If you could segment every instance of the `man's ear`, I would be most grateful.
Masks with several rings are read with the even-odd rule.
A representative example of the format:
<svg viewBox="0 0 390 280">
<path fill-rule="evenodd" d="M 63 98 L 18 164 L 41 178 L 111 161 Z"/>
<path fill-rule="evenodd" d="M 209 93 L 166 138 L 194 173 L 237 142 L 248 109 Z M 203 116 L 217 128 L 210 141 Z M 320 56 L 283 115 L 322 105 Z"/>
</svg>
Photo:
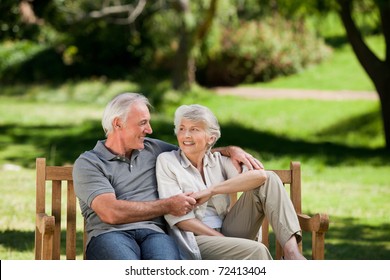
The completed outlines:
<svg viewBox="0 0 390 280">
<path fill-rule="evenodd" d="M 113 127 L 116 128 L 121 128 L 122 126 L 122 120 L 121 122 L 120 118 L 116 117 L 113 121 Z"/>
</svg>

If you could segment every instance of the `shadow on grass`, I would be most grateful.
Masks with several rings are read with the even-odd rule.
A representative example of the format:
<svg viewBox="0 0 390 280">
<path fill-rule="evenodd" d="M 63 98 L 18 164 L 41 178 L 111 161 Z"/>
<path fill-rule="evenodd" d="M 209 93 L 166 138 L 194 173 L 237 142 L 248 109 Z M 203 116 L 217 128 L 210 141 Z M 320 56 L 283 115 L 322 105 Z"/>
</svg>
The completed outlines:
<svg viewBox="0 0 390 280">
<path fill-rule="evenodd" d="M 373 149 L 362 147 L 351 147 L 341 144 L 326 142 L 312 142 L 300 139 L 294 139 L 245 127 L 237 123 L 229 123 L 222 126 L 222 138 L 218 141 L 218 146 L 236 145 L 260 155 L 262 160 L 272 157 L 289 157 L 294 160 L 308 159 L 314 157 L 325 164 L 334 166 L 346 164 L 355 164 L 361 161 L 375 166 L 389 164 L 390 154 L 384 149 Z M 50 164 L 61 164 L 72 163 L 81 153 L 94 147 L 98 139 L 103 139 L 104 135 L 99 121 L 86 121 L 82 125 L 76 126 L 18 126 L 10 124 L 0 126 L 0 141 L 5 143 L 0 150 L 5 149 L 9 144 L 18 146 L 29 145 L 33 147 L 32 152 L 21 152 L 14 148 L 12 154 L 8 153 L 4 159 L 26 167 L 34 167 L 36 157 L 46 157 Z M 170 120 L 166 120 L 157 116 L 152 123 L 154 130 L 153 137 L 161 139 L 176 144 L 176 139 L 173 133 L 173 126 Z M 322 133 L 327 134 L 335 131 L 339 133 L 344 127 L 359 127 L 362 118 L 356 117 Z"/>
<path fill-rule="evenodd" d="M 378 225 L 367 224 L 363 224 L 356 222 L 359 220 L 348 217 L 331 217 L 331 222 L 330 229 L 327 235 L 332 241 L 332 243 L 327 242 L 326 249 L 326 254 L 328 259 L 362 260 L 390 260 L 390 223 L 386 223 Z"/>
<path fill-rule="evenodd" d="M 32 258 L 34 258 L 34 249 L 35 232 L 31 231 L 5 230 L 0 232 L 0 245 L 9 251 L 26 253 L 27 252 L 32 252 Z M 83 242 L 83 234 L 80 230 L 76 234 L 76 256 L 82 256 L 83 252 L 82 246 Z M 61 243 L 61 255 L 64 256 L 66 255 L 66 249 L 64 240 L 66 239 L 66 232 L 62 230 L 61 235 L 61 240 L 63 240 Z"/>
<path fill-rule="evenodd" d="M 332 36 L 325 38 L 325 41 L 327 45 L 329 45 L 334 48 L 339 48 L 343 47 L 349 43 L 348 39 L 344 36 L 338 35 L 334 36 Z"/>
<path fill-rule="evenodd" d="M 13 153 L 8 153 L 4 159 L 25 167 L 35 167 L 35 157 L 46 157 L 50 164 L 60 164 L 58 165 L 73 163 L 76 158 L 84 151 L 93 148 L 97 140 L 105 137 L 99 121 L 88 121 L 79 126 L 57 126 L 53 125 L 47 126 L 16 126 L 12 124 L 0 126 L 0 135 L 7 135 L 6 143 L 0 149 L 0 153 L 7 145 L 16 145 L 16 148 L 13 148 Z M 18 149 L 23 145 L 35 147 L 30 151 L 21 153 Z"/>
<path fill-rule="evenodd" d="M 375 225 L 357 223 L 357 219 L 353 219 L 348 217 L 330 217 L 330 221 L 331 223 L 325 237 L 325 260 L 390 260 L 390 223 Z M 311 233 L 307 232 L 303 232 L 303 254 L 309 259 L 311 259 Z M 270 249 L 271 253 L 275 252 L 275 236 L 272 231 L 270 234 Z"/>
<path fill-rule="evenodd" d="M 289 157 L 293 159 L 300 158 L 309 158 L 314 157 L 328 165 L 335 166 L 345 164 L 352 164 L 363 160 L 368 161 L 373 165 L 382 165 L 387 163 L 389 158 L 389 153 L 382 149 L 372 149 L 361 147 L 351 147 L 340 144 L 328 142 L 319 142 L 315 143 L 299 139 L 293 139 L 276 135 L 266 132 L 260 132 L 250 129 L 246 129 L 237 124 L 230 124 L 222 128 L 224 135 L 219 144 L 223 146 L 228 145 L 238 145 L 246 149 L 257 151 L 264 158 L 271 156 L 275 157 L 282 156 Z"/>
</svg>

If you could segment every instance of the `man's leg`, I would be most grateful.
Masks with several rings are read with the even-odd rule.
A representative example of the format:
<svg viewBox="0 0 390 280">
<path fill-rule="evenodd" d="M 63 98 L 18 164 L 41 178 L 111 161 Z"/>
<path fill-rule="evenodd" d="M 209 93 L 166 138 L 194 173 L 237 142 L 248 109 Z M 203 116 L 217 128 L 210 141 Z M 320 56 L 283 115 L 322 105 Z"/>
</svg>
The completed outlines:
<svg viewBox="0 0 390 280">
<path fill-rule="evenodd" d="M 88 245 L 86 253 L 86 258 L 89 260 L 138 260 L 141 258 L 141 254 L 140 249 L 131 231 L 116 231 L 112 232 L 108 232 L 92 238 Z"/>
<path fill-rule="evenodd" d="M 178 247 L 174 240 L 168 235 L 164 233 L 159 232 L 149 229 L 136 229 L 136 235 L 137 241 L 140 246 L 141 250 L 141 259 L 148 260 L 176 260 L 180 258 Z"/>
</svg>

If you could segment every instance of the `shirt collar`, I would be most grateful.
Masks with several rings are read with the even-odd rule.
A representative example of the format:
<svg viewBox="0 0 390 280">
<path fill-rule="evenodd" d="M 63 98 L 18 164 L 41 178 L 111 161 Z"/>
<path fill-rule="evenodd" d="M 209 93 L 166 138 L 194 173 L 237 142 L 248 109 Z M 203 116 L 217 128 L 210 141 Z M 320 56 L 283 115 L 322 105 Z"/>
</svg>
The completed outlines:
<svg viewBox="0 0 390 280">
<path fill-rule="evenodd" d="M 93 149 L 95 153 L 96 153 L 102 158 L 109 161 L 112 160 L 124 160 L 124 158 L 115 154 L 112 153 L 105 145 L 106 140 L 99 140 Z M 134 158 L 136 158 L 140 152 L 139 150 L 133 150 L 131 157 Z"/>
<path fill-rule="evenodd" d="M 205 167 L 209 166 L 210 167 L 214 167 L 216 163 L 216 161 L 214 155 L 209 150 L 205 155 L 203 161 L 203 166 Z M 181 149 L 178 149 L 180 156 L 180 164 L 184 167 L 182 168 L 187 168 L 192 165 L 190 161 Z"/>
</svg>

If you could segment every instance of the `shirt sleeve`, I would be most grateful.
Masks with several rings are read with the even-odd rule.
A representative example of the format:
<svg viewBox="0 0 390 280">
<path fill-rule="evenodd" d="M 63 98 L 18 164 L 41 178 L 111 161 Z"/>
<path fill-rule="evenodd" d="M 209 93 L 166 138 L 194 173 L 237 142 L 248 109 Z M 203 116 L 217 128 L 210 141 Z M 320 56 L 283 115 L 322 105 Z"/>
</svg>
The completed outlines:
<svg viewBox="0 0 390 280">
<path fill-rule="evenodd" d="M 156 169 L 156 173 L 158 188 L 159 198 L 168 198 L 177 194 L 184 193 L 184 191 L 180 185 L 177 178 L 177 174 L 174 172 L 175 168 L 175 164 L 180 164 L 178 160 L 173 153 L 163 153 L 157 158 Z M 168 214 L 164 216 L 166 220 L 171 227 L 178 223 L 178 222 L 190 219 L 195 218 L 195 213 L 192 211 L 187 214 L 179 217 Z M 178 168 L 175 169 L 178 170 Z"/>
<path fill-rule="evenodd" d="M 178 146 L 174 145 L 158 139 L 150 138 L 146 138 L 155 145 L 157 145 L 158 149 L 158 150 L 155 151 L 157 156 L 161 153 L 176 150 L 178 149 Z"/>
<path fill-rule="evenodd" d="M 73 176 L 75 192 L 76 196 L 87 205 L 90 207 L 94 198 L 99 195 L 105 193 L 114 193 L 114 190 L 107 177 L 105 177 L 102 171 L 94 161 L 88 158 L 83 156 L 78 158 L 75 162 L 73 169 Z"/>
<path fill-rule="evenodd" d="M 219 157 L 221 168 L 224 173 L 225 180 L 232 178 L 240 174 L 239 173 L 239 172 L 234 165 L 231 159 L 228 157 L 222 155 Z M 243 171 L 244 173 L 246 170 L 245 165 Z"/>
</svg>

